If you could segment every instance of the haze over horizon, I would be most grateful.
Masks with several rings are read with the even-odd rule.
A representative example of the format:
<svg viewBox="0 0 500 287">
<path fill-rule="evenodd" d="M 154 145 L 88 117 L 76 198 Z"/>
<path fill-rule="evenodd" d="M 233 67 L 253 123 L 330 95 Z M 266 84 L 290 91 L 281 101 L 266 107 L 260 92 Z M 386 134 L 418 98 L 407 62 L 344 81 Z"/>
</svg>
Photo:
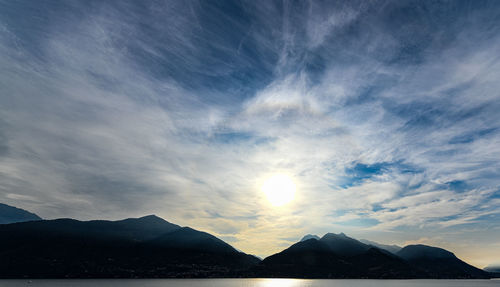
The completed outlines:
<svg viewBox="0 0 500 287">
<path fill-rule="evenodd" d="M 0 202 L 29 210 L 46 219 L 69 217 L 82 220 L 127 218 L 155 214 L 171 222 L 212 233 L 242 251 L 264 257 L 282 250 L 307 234 L 344 233 L 355 238 L 400 245 L 420 243 L 446 248 L 462 259 L 478 267 L 500 263 L 500 69 L 500 6 L 498 1 L 172 1 L 0 1 Z M 266 190 L 285 184 L 288 189 L 272 201 Z"/>
</svg>

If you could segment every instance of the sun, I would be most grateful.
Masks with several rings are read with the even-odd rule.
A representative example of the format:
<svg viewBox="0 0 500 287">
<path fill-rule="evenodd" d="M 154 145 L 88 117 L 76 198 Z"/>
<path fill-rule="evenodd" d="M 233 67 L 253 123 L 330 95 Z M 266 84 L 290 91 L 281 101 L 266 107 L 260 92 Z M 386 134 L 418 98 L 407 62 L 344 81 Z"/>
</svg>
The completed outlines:
<svg viewBox="0 0 500 287">
<path fill-rule="evenodd" d="M 286 204 L 292 201 L 295 197 L 296 187 L 293 181 L 289 176 L 282 174 L 278 174 L 273 176 L 266 180 L 262 186 L 262 191 L 266 196 L 271 205 L 278 207 Z"/>
</svg>

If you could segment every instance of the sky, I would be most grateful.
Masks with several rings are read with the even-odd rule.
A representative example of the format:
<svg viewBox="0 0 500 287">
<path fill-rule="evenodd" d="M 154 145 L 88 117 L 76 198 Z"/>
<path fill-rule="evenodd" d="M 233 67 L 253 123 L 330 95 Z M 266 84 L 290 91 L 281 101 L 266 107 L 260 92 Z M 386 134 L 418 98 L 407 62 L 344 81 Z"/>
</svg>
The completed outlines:
<svg viewBox="0 0 500 287">
<path fill-rule="evenodd" d="M 331 232 L 392 244 L 422 243 L 446 248 L 478 268 L 500 262 L 500 24 L 500 3 L 496 1 L 192 1 L 24 1 L 0 0 L 0 202 L 26 209 L 47 219 L 67 217 L 83 220 L 127 218 L 155 214 L 171 222 L 212 233 L 241 250 L 264 257 L 284 249 L 308 233 L 321 235 Z M 288 175 L 296 185 L 295 200 L 278 208 L 270 205 L 261 189 L 265 180 L 277 174 Z"/>
</svg>

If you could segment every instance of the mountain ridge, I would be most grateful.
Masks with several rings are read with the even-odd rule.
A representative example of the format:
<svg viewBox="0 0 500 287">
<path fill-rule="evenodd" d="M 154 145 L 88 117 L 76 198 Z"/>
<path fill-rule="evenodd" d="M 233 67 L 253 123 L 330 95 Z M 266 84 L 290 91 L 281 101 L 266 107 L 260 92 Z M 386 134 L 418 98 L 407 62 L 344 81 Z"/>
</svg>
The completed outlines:
<svg viewBox="0 0 500 287">
<path fill-rule="evenodd" d="M 454 279 L 491 278 L 490 274 L 466 263 L 459 259 L 451 252 L 441 248 L 423 245 L 409 245 L 394 253 L 379 247 L 365 244 L 342 233 L 327 233 L 319 240 L 312 238 L 300 241 L 283 250 L 264 259 L 252 271 L 254 276 L 296 278 L 368 278 L 385 279 L 389 278 L 412 279 L 426 278 L 431 279 Z"/>
<path fill-rule="evenodd" d="M 21 222 L 30 221 L 42 220 L 42 218 L 35 214 L 26 210 L 12 206 L 6 204 L 0 203 L 0 224 L 5 224 Z"/>
<path fill-rule="evenodd" d="M 301 240 L 299 241 L 304 241 L 309 239 L 313 239 L 320 240 L 320 237 L 316 235 L 308 234 L 304 236 L 303 236 Z"/>
<path fill-rule="evenodd" d="M 387 254 L 379 249 L 370 247 L 362 252 L 359 252 L 359 248 L 355 247 L 355 252 L 345 252 L 338 253 L 339 248 L 332 248 L 332 238 L 336 240 L 336 237 L 330 235 L 319 240 L 310 239 L 296 243 L 281 252 L 270 256 L 266 258 L 253 268 L 252 276 L 263 277 L 307 278 L 417 278 L 424 275 L 412 269 L 411 266 L 402 259 L 396 256 Z M 349 241 L 355 239 L 349 238 Z"/>
<path fill-rule="evenodd" d="M 359 241 L 365 244 L 369 245 L 382 249 L 386 250 L 393 254 L 396 254 L 400 249 L 401 251 L 402 247 L 395 245 L 391 245 L 383 244 L 368 240 L 364 239 L 360 239 Z"/>
<path fill-rule="evenodd" d="M 496 274 L 476 268 L 459 259 L 451 252 L 441 248 L 418 244 L 403 247 L 381 244 L 371 241 L 354 239 L 343 233 L 327 233 L 321 237 L 309 234 L 287 248 L 262 260 L 254 256 L 240 251 L 212 234 L 169 222 L 155 215 L 113 221 L 107 220 L 80 221 L 68 218 L 19 222 L 0 225 L 0 278 L 162 278 L 183 277 L 196 278 L 219 277 L 273 277 L 296 278 L 374 278 L 378 279 L 413 278 L 489 278 Z M 391 252 L 387 247 L 399 247 L 398 252 Z"/>
<path fill-rule="evenodd" d="M 0 278 L 123 278 L 222 277 L 231 277 L 238 276 L 239 272 L 260 261 L 255 257 L 238 251 L 228 244 L 210 234 L 187 227 L 181 227 L 155 216 L 146 216 L 139 218 L 131 218 L 115 221 L 100 220 L 82 221 L 71 219 L 61 219 L 34 221 L 0 225 Z"/>
<path fill-rule="evenodd" d="M 362 243 L 357 240 L 347 236 L 343 233 L 336 234 L 334 233 L 327 233 L 322 237 L 321 237 L 320 241 L 328 245 L 331 250 L 335 253 L 342 256 L 349 256 L 358 255 L 364 253 L 371 247 Z"/>
<path fill-rule="evenodd" d="M 417 268 L 423 271 L 433 278 L 448 279 L 463 279 L 484 278 L 488 278 L 492 277 L 488 273 L 469 264 L 459 259 L 451 252 L 442 248 L 424 245 L 420 244 L 404 246 L 397 254 L 399 256 L 407 261 Z"/>
</svg>

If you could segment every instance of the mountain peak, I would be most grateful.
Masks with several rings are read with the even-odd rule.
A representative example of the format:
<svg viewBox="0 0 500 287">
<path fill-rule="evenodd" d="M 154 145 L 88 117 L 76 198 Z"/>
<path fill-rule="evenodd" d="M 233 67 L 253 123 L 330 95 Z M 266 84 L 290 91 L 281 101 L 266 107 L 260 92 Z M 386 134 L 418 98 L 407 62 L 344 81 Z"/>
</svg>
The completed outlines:
<svg viewBox="0 0 500 287">
<path fill-rule="evenodd" d="M 370 248 L 369 246 L 360 242 L 359 241 L 348 236 L 343 233 L 338 234 L 332 233 L 326 233 L 319 241 L 323 242 L 328 245 L 331 250 L 339 255 L 346 256 L 351 256 L 360 254 L 366 251 Z"/>
<path fill-rule="evenodd" d="M 115 223 L 122 228 L 128 229 L 139 230 L 155 230 L 154 234 L 168 232 L 173 231 L 180 228 L 180 226 L 169 222 L 155 215 L 148 215 L 138 218 L 130 218 L 118 221 L 112 222 L 111 223 Z"/>
<path fill-rule="evenodd" d="M 304 236 L 300 241 L 300 242 L 305 241 L 311 239 L 321 240 L 320 239 L 320 237 L 316 235 L 308 234 Z"/>
<path fill-rule="evenodd" d="M 327 233 L 320 239 L 324 240 L 333 239 L 335 238 L 340 239 L 353 239 L 349 237 L 344 233 L 342 232 L 337 234 L 335 233 Z"/>
<path fill-rule="evenodd" d="M 451 252 L 441 248 L 435 247 L 419 244 L 415 245 L 410 245 L 406 246 L 399 251 L 397 255 L 407 260 L 419 258 L 434 258 L 438 259 L 447 258 L 456 258 L 456 256 Z"/>
<path fill-rule="evenodd" d="M 152 214 L 153 215 L 148 215 L 137 218 L 130 218 L 122 220 L 120 221 L 123 222 L 133 222 L 151 224 L 162 224 L 160 225 L 169 224 L 179 227 L 180 226 L 178 226 L 167 221 L 162 218 Z"/>
<path fill-rule="evenodd" d="M 164 219 L 153 214 L 149 215 L 148 215 L 140 217 L 137 219 L 144 220 L 150 220 L 165 221 Z"/>
</svg>

